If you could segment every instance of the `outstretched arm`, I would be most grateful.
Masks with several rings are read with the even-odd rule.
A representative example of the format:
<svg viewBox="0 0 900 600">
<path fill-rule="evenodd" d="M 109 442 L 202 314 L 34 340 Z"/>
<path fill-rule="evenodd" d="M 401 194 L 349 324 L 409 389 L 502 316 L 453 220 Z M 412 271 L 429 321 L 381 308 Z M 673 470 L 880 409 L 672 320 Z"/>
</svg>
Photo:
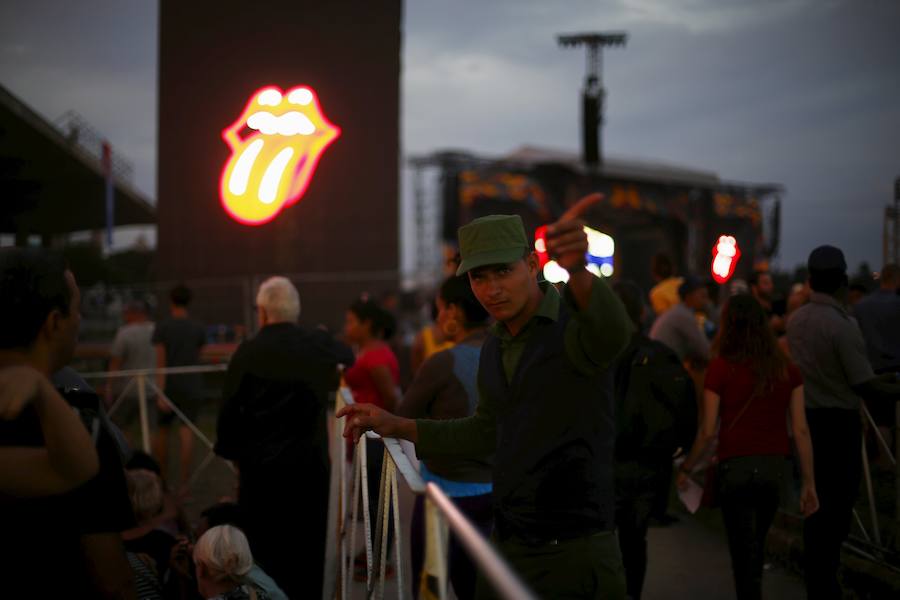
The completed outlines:
<svg viewBox="0 0 900 600">
<path fill-rule="evenodd" d="M 351 438 L 356 444 L 365 431 L 370 430 L 384 437 L 390 437 L 404 439 L 414 443 L 418 442 L 418 432 L 415 420 L 396 416 L 372 404 L 364 403 L 344 406 L 336 415 L 337 418 L 347 417 L 344 429 L 344 437 Z"/>
<path fill-rule="evenodd" d="M 676 480 L 678 487 L 684 487 L 688 478 L 716 435 L 716 428 L 719 416 L 720 396 L 715 392 L 705 388 L 704 393 L 702 422 L 690 452 L 680 468 Z"/>
<path fill-rule="evenodd" d="M 620 300 L 607 283 L 585 269 L 588 241 L 581 215 L 604 197 L 602 193 L 594 193 L 582 198 L 555 223 L 547 227 L 547 251 L 570 275 L 566 288 L 566 295 L 576 309 L 577 333 L 571 336 L 579 347 L 576 353 L 586 358 L 583 362 L 586 368 L 606 368 L 629 343 L 632 332 L 631 322 Z"/>
</svg>

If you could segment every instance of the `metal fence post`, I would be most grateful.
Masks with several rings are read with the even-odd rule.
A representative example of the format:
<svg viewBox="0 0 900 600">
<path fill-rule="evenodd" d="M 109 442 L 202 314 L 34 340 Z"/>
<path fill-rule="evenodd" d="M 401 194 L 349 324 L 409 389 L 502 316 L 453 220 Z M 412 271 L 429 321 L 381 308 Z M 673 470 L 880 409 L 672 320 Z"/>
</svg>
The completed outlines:
<svg viewBox="0 0 900 600">
<path fill-rule="evenodd" d="M 863 435 L 862 444 L 862 457 L 865 481 L 868 495 L 869 507 L 871 515 L 871 519 L 873 530 L 873 534 L 876 545 L 880 547 L 882 546 L 875 500 L 870 468 L 866 446 L 865 438 Z"/>
<path fill-rule="evenodd" d="M 146 379 L 146 375 L 142 373 L 137 376 L 139 410 L 143 451 L 150 455 L 151 449 L 149 423 L 147 402 Z"/>
</svg>

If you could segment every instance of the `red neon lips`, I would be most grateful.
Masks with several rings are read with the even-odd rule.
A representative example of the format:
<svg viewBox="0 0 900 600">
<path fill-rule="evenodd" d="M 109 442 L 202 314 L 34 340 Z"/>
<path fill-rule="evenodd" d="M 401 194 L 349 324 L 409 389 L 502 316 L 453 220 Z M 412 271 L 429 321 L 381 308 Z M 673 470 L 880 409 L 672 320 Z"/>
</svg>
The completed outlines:
<svg viewBox="0 0 900 600">
<path fill-rule="evenodd" d="M 717 283 L 722 284 L 728 281 L 734 273 L 738 260 L 740 259 L 741 253 L 736 240 L 733 236 L 723 235 L 719 237 L 717 242 L 713 249 L 713 260 L 711 268 L 712 276 Z"/>
<path fill-rule="evenodd" d="M 240 117 L 221 134 L 233 153 L 223 170 L 220 182 L 220 200 L 227 213 L 238 222 L 248 225 L 261 225 L 274 219 L 284 207 L 294 204 L 302 197 L 311 180 L 322 153 L 340 134 L 340 129 L 332 124 L 323 116 L 315 92 L 306 86 L 295 87 L 285 93 L 278 87 L 271 86 L 260 89 L 252 95 Z M 246 130 L 253 132 L 245 137 L 240 136 Z"/>
</svg>

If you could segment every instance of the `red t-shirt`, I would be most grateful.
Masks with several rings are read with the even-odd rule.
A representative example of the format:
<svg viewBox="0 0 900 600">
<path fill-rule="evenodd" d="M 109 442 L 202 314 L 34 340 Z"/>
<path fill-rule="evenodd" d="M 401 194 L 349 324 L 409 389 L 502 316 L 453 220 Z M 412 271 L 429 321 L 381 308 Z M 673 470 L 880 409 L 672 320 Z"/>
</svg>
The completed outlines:
<svg viewBox="0 0 900 600">
<path fill-rule="evenodd" d="M 349 386 L 357 403 L 370 403 L 382 408 L 386 408 L 386 403 L 380 395 L 371 374 L 371 370 L 380 366 L 387 367 L 395 385 L 399 385 L 399 367 L 397 359 L 388 345 L 382 345 L 375 348 L 365 351 L 357 357 L 355 364 L 344 372 L 345 380 Z"/>
<path fill-rule="evenodd" d="M 732 424 L 749 400 L 755 386 L 756 376 L 753 370 L 745 364 L 732 363 L 721 358 L 715 358 L 710 363 L 706 374 L 705 388 L 720 395 L 720 424 L 718 455 L 719 461 L 734 457 L 758 455 L 790 455 L 791 451 L 787 428 L 787 412 L 792 391 L 803 384 L 799 369 L 794 364 L 789 364 L 786 378 L 776 383 L 773 388 L 762 395 L 754 397 L 749 406 L 734 426 Z"/>
</svg>

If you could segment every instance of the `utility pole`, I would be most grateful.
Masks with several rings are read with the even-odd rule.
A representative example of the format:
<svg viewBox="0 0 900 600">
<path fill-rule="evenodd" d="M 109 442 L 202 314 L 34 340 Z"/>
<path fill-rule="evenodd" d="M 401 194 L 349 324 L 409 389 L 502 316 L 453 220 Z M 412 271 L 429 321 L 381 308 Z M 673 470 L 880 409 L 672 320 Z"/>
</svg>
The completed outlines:
<svg viewBox="0 0 900 600">
<path fill-rule="evenodd" d="M 883 227 L 883 264 L 893 263 L 896 264 L 900 263 L 900 176 L 894 180 L 894 205 L 885 207 Z"/>
<path fill-rule="evenodd" d="M 602 165 L 601 130 L 604 119 L 603 115 L 606 92 L 602 83 L 602 47 L 625 46 L 627 39 L 627 34 L 623 32 L 588 33 L 561 35 L 557 36 L 558 44 L 564 48 L 576 48 L 585 45 L 587 52 L 586 72 L 582 96 L 582 145 L 583 159 L 590 169 Z"/>
</svg>

